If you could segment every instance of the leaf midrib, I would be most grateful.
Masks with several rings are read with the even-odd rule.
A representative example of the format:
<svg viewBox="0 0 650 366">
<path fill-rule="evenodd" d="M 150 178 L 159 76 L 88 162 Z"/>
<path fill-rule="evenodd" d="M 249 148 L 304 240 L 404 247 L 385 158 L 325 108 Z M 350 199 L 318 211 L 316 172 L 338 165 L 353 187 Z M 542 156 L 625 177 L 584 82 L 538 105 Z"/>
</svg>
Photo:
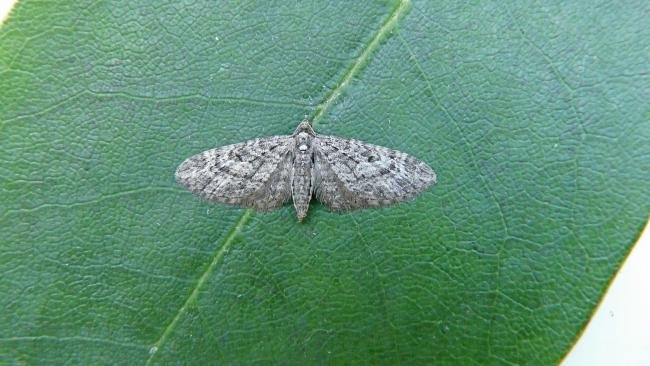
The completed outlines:
<svg viewBox="0 0 650 366">
<path fill-rule="evenodd" d="M 364 48 L 345 73 L 342 79 L 332 91 L 327 95 L 323 101 L 316 106 L 314 115 L 311 120 L 313 127 L 322 119 L 325 113 L 340 94 L 349 84 L 354 76 L 359 73 L 368 61 L 371 55 L 385 37 L 390 33 L 404 13 L 409 8 L 410 0 L 400 0 L 378 30 Z M 198 296 L 200 289 L 219 264 L 222 262 L 221 260 L 232 244 L 237 234 L 239 234 L 250 218 L 253 213 L 253 209 L 246 209 L 238 219 L 224 242 L 214 254 L 210 263 L 206 269 L 197 281 L 195 286 L 186 300 L 166 327 L 159 338 L 150 348 L 150 356 L 145 363 L 145 366 L 150 365 L 156 355 L 161 349 L 174 330 L 185 310 Z"/>
</svg>

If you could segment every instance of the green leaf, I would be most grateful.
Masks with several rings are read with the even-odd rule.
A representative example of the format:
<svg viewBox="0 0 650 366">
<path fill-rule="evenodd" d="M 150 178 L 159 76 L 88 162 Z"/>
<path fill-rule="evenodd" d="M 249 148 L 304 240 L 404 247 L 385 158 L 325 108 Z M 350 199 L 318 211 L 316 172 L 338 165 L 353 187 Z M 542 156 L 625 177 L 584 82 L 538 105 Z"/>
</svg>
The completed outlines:
<svg viewBox="0 0 650 366">
<path fill-rule="evenodd" d="M 650 74 L 650 23 L 648 2 L 634 1 L 624 6 L 606 2 L 429 2 L 286 2 L 114 1 L 20 2 L 0 32 L 0 364 L 432 364 L 548 364 L 558 362 L 574 342 L 644 223 L 650 208 Z M 351 137 L 409 152 L 429 163 L 438 173 L 439 183 L 415 200 L 392 207 L 337 214 L 314 202 L 305 222 L 298 223 L 291 205 L 266 215 L 202 202 L 174 183 L 174 168 L 186 157 L 206 149 L 257 137 L 289 133 L 305 115 L 314 119 L 317 132 Z"/>
</svg>

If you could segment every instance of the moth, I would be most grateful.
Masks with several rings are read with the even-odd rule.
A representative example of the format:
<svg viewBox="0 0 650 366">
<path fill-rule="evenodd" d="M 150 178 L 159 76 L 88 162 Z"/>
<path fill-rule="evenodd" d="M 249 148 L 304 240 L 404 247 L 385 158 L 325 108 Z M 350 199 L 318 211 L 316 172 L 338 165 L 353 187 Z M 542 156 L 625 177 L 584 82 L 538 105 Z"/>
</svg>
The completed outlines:
<svg viewBox="0 0 650 366">
<path fill-rule="evenodd" d="M 291 197 L 299 222 L 305 218 L 312 196 L 335 211 L 383 206 L 410 199 L 436 182 L 436 173 L 425 163 L 403 152 L 352 139 L 316 134 L 307 120 L 303 120 L 291 135 L 264 137 L 205 151 L 188 158 L 179 165 L 175 173 L 176 182 L 207 201 L 251 208 L 260 211 L 268 211 L 283 206 Z"/>
</svg>

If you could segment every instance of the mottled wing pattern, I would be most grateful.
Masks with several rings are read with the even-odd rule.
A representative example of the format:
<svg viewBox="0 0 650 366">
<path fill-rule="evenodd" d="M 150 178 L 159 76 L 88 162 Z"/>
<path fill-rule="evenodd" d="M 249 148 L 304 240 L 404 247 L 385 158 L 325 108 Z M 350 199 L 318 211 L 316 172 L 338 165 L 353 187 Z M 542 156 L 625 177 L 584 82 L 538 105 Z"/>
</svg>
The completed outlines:
<svg viewBox="0 0 650 366">
<path fill-rule="evenodd" d="M 314 193 L 318 200 L 336 210 L 343 210 L 367 207 L 374 207 L 387 205 L 409 199 L 436 182 L 436 174 L 427 164 L 405 153 L 387 148 L 362 142 L 357 140 L 318 135 L 314 140 L 315 188 Z"/>
<path fill-rule="evenodd" d="M 186 159 L 177 169 L 175 174 L 177 182 L 185 187 L 195 194 L 209 201 L 229 204 L 242 207 L 251 207 L 261 211 L 269 210 L 283 205 L 291 196 L 291 184 L 290 180 L 293 149 L 293 139 L 289 136 L 274 136 L 266 138 L 261 138 L 209 150 L 203 152 Z"/>
</svg>

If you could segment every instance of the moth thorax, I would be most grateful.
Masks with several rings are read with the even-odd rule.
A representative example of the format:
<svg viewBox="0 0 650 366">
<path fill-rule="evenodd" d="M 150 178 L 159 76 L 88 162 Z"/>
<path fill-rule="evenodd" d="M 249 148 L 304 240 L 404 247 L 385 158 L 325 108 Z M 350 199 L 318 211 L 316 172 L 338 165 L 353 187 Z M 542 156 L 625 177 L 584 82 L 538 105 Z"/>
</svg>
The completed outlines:
<svg viewBox="0 0 650 366">
<path fill-rule="evenodd" d="M 295 137 L 296 145 L 299 151 L 302 152 L 307 152 L 311 147 L 311 142 L 312 138 L 308 133 L 304 132 L 299 132 Z"/>
</svg>

